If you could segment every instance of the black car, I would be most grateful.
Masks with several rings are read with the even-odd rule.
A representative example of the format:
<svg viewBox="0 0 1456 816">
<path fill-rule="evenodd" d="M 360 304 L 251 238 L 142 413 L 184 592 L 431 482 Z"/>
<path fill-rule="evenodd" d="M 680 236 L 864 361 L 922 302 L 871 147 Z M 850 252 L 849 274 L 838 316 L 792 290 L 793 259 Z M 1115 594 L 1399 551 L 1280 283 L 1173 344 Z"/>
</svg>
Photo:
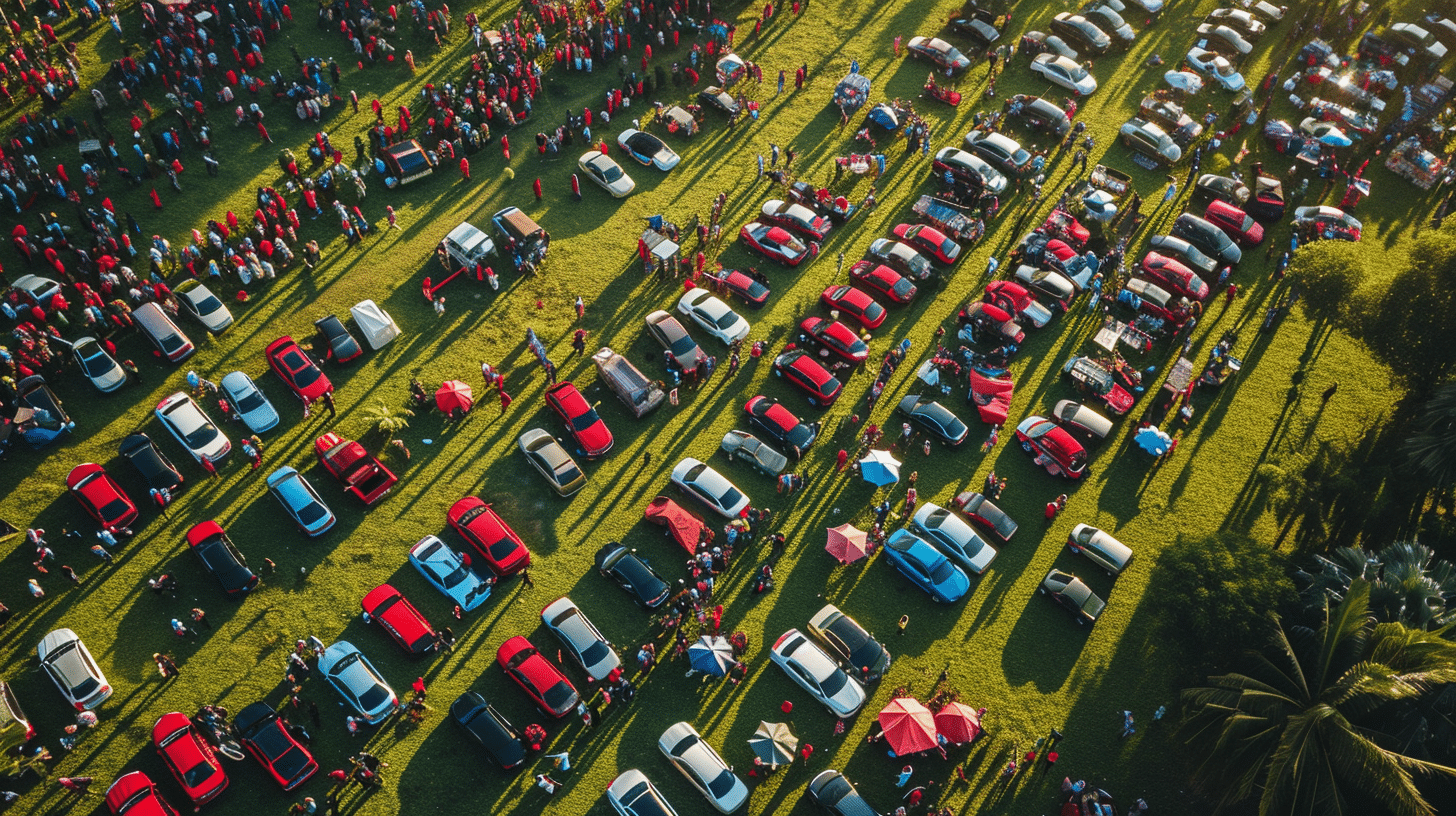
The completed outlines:
<svg viewBox="0 0 1456 816">
<path fill-rule="evenodd" d="M 1215 200 L 1224 202 L 1236 207 L 1243 207 L 1251 195 L 1248 187 L 1232 178 L 1215 174 L 1204 174 L 1197 179 L 1192 194 L 1192 199 L 1195 205 L 1205 205 Z"/>
<path fill-rule="evenodd" d="M 709 86 L 698 94 L 699 100 L 704 104 L 730 116 L 737 114 L 740 110 L 740 106 L 733 96 L 723 89 L 715 86 Z"/>
<path fill-rule="evenodd" d="M 946 444 L 959 445 L 966 439 L 969 431 L 968 427 L 950 411 L 937 402 L 917 395 L 909 395 L 902 399 L 897 406 L 898 412 L 905 416 L 914 424 Z"/>
<path fill-rule="evenodd" d="M 862 797 L 851 782 L 838 770 L 826 770 L 814 777 L 808 785 L 808 795 L 814 803 L 835 816 L 877 816 L 877 812 Z"/>
<path fill-rule="evenodd" d="M 957 503 L 964 514 L 982 530 L 1003 543 L 1007 543 L 1018 528 L 1018 524 L 996 505 L 980 493 L 971 492 L 957 497 Z"/>
<path fill-rule="evenodd" d="M 1054 33 L 1064 38 L 1074 47 L 1093 54 L 1100 55 L 1107 53 L 1111 46 L 1111 39 L 1107 34 L 1086 18 L 1080 15 L 1064 12 L 1056 15 L 1049 26 Z"/>
<path fill-rule="evenodd" d="M 120 455 L 128 460 L 152 489 L 164 489 L 170 492 L 174 492 L 181 488 L 185 480 L 182 474 L 165 456 L 147 434 L 137 433 L 124 438 L 120 447 Z"/>
<path fill-rule="evenodd" d="M 952 29 L 969 37 L 974 43 L 983 48 L 993 45 L 1001 37 L 1001 32 L 996 26 L 999 17 L 986 10 L 977 8 L 972 8 L 967 11 L 965 16 L 952 19 L 949 24 Z"/>
<path fill-rule="evenodd" d="M 856 621 L 832 604 L 827 604 L 810 619 L 808 626 L 810 633 L 823 643 L 847 666 L 847 670 L 862 680 L 876 680 L 883 676 L 891 665 L 891 656 L 887 649 Z"/>
<path fill-rule="evenodd" d="M 492 706 L 479 694 L 473 691 L 466 691 L 453 701 L 450 707 L 451 717 L 481 745 L 485 748 L 493 761 L 504 770 L 516 769 L 524 763 L 526 756 L 526 744 L 520 733 Z"/>
<path fill-rule="evenodd" d="M 1183 239 L 1210 256 L 1228 265 L 1236 265 L 1241 259 L 1241 251 L 1237 244 L 1219 227 L 1203 218 L 1184 212 L 1177 217 L 1170 231 L 1173 236 Z"/>
<path fill-rule="evenodd" d="M 1105 608 L 1105 601 L 1093 593 L 1083 581 L 1073 574 L 1051 569 L 1038 589 L 1039 593 L 1047 595 L 1060 606 L 1072 614 L 1079 624 L 1087 624 L 1094 623 Z"/>
<path fill-rule="evenodd" d="M 309 751 L 290 734 L 275 710 L 265 702 L 257 702 L 244 708 L 235 716 L 233 724 L 245 749 L 258 761 L 284 790 L 292 790 L 314 775 L 318 769 L 318 764 Z"/>
<path fill-rule="evenodd" d="M 339 319 L 332 314 L 315 321 L 315 325 L 328 343 L 329 347 L 329 356 L 336 361 L 341 363 L 348 362 L 360 356 L 363 352 L 362 348 L 358 342 Z"/>
<path fill-rule="evenodd" d="M 196 525 L 187 532 L 186 538 L 190 547 L 205 567 L 218 581 L 226 592 L 233 597 L 240 597 L 256 588 L 260 580 L 248 566 L 244 558 L 231 541 L 223 528 L 214 521 L 206 521 Z"/>
<path fill-rule="evenodd" d="M 1033 95 L 1017 94 L 1009 99 L 1004 106 L 1007 114 L 1013 118 L 1018 118 L 1035 132 L 1046 132 L 1060 138 L 1066 134 L 1072 127 L 1069 117 L 1061 107 L 1049 101 Z"/>
<path fill-rule="evenodd" d="M 745 407 L 750 423 L 797 458 L 803 455 L 817 438 L 819 423 L 805 423 L 775 399 L 760 395 L 750 400 Z"/>
<path fill-rule="evenodd" d="M 638 605 L 646 609 L 655 609 L 663 605 L 669 596 L 669 585 L 652 568 L 648 561 L 618 542 L 609 542 L 597 552 L 595 562 L 599 572 L 613 580 L 629 594 Z"/>
<path fill-rule="evenodd" d="M 1106 34 L 1121 48 L 1125 49 L 1131 45 L 1135 38 L 1135 32 L 1116 11 L 1103 5 L 1082 11 L 1084 17 L 1093 25 L 1097 27 Z"/>
</svg>

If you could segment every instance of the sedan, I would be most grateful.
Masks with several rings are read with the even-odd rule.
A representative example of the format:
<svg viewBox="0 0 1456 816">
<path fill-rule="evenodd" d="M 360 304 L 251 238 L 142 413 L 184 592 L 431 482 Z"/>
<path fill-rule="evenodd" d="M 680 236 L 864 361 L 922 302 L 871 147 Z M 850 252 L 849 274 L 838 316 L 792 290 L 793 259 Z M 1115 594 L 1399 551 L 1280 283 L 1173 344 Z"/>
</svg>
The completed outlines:
<svg viewBox="0 0 1456 816">
<path fill-rule="evenodd" d="M 248 566 L 246 560 L 219 524 L 210 520 L 195 525 L 188 530 L 185 537 L 190 548 L 197 556 L 205 568 L 218 582 L 230 597 L 241 598 L 258 586 L 259 578 Z"/>
<path fill-rule="evenodd" d="M 1216 273 L 1220 263 L 1184 239 L 1166 235 L 1154 235 L 1150 240 L 1150 247 L 1167 256 L 1177 256 L 1177 259 L 1186 264 L 1202 276 L 1210 276 Z"/>
<path fill-rule="evenodd" d="M 959 258 L 962 246 L 934 227 L 922 224 L 911 225 L 907 224 L 899 224 L 893 229 L 893 234 L 907 243 L 928 254 L 937 261 L 946 265 L 954 264 Z"/>
<path fill-rule="evenodd" d="M 1081 554 L 1105 571 L 1110 576 L 1115 577 L 1123 572 L 1131 561 L 1133 554 L 1130 548 L 1105 531 L 1087 524 L 1077 524 L 1069 536 L 1067 546 L 1072 552 Z"/>
<path fill-rule="evenodd" d="M 265 356 L 272 370 L 306 404 L 322 397 L 324 393 L 332 391 L 333 387 L 326 375 L 303 351 L 290 336 L 284 336 L 272 342 L 265 350 Z"/>
<path fill-rule="evenodd" d="M 638 769 L 629 769 L 614 779 L 606 791 L 607 798 L 613 809 L 623 816 L 678 816 L 672 807 L 646 776 Z"/>
<path fill-rule="evenodd" d="M 814 241 L 823 241 L 832 227 L 830 219 L 801 204 L 775 200 L 769 200 L 762 205 L 760 216 L 762 221 L 790 230 Z"/>
<path fill-rule="evenodd" d="M 865 328 L 871 330 L 879 328 L 886 319 L 886 310 L 869 295 L 851 285 L 839 285 L 826 288 L 821 294 L 821 302 L 836 312 L 849 316 Z"/>
<path fill-rule="evenodd" d="M 185 392 L 176 392 L 158 404 L 155 414 L 164 426 L 195 460 L 199 462 L 205 459 L 216 464 L 231 451 L 231 442 L 223 435 L 197 403 Z"/>
<path fill-rule="evenodd" d="M 1056 569 L 1051 569 L 1038 588 L 1038 592 L 1048 596 L 1060 606 L 1070 612 L 1079 624 L 1095 623 L 1105 607 L 1105 602 L 1091 591 L 1089 587 L 1076 576 Z"/>
<path fill-rule="evenodd" d="M 1227 91 L 1236 92 L 1245 89 L 1245 79 L 1233 66 L 1225 56 L 1195 45 L 1187 54 L 1187 62 L 1198 72 L 1209 77 Z"/>
<path fill-rule="evenodd" d="M 703 329 L 729 347 L 734 343 L 744 339 L 750 331 L 750 324 L 735 312 L 725 303 L 710 292 L 701 288 L 695 288 L 683 294 L 676 306 L 678 312 L 690 318 Z"/>
<path fill-rule="evenodd" d="M 807 395 L 809 404 L 816 407 L 826 407 L 834 403 L 842 392 L 842 383 L 835 377 L 808 352 L 801 350 L 792 350 L 778 356 L 774 361 L 773 368 L 775 374 L 784 378 Z"/>
<path fill-rule="evenodd" d="M 771 292 L 768 278 L 751 267 L 745 270 L 726 269 L 710 274 L 717 279 L 725 290 L 741 298 L 750 306 L 761 307 L 765 304 Z"/>
<path fill-rule="evenodd" d="M 730 460 L 746 461 L 761 472 L 772 477 L 777 477 L 788 465 L 788 459 L 751 434 L 743 431 L 731 430 L 725 434 L 721 442 L 721 447 Z"/>
<path fill-rule="evenodd" d="M 953 503 L 976 525 L 1003 544 L 1008 543 L 1018 528 L 1017 523 L 1007 514 L 985 496 L 975 492 L 959 494 Z"/>
<path fill-rule="evenodd" d="M 578 167 L 584 174 L 615 198 L 624 198 L 635 190 L 635 182 L 631 178 L 614 159 L 598 150 L 591 150 L 582 155 L 578 161 Z"/>
<path fill-rule="evenodd" d="M 449 598 L 464 611 L 470 611 L 480 606 L 490 597 L 494 583 L 494 577 L 482 580 L 465 563 L 461 554 L 448 547 L 437 536 L 427 535 L 411 548 L 407 559 L 434 587 Z"/>
<path fill-rule="evenodd" d="M 669 313 L 663 310 L 656 310 L 645 318 L 647 331 L 671 356 L 683 370 L 695 368 L 700 361 L 704 360 L 707 356 L 679 321 Z"/>
<path fill-rule="evenodd" d="M 590 682 L 602 681 L 620 665 L 620 660 L 612 645 L 569 597 L 563 596 L 545 607 L 541 613 L 542 622 L 564 646 L 566 651 L 588 676 Z"/>
<path fill-rule="evenodd" d="M 1046 99 L 1035 96 L 1018 94 L 1010 98 L 1006 104 L 1008 114 L 1023 120 L 1035 131 L 1048 133 L 1059 138 L 1065 135 L 1072 127 L 1069 116 L 1062 108 Z"/>
<path fill-rule="evenodd" d="M 1234 60 L 1242 59 L 1251 53 L 1253 45 L 1231 26 L 1212 23 L 1203 23 L 1197 27 L 1196 32 L 1201 39 L 1197 45 L 1202 48 L 1223 54 Z"/>
<path fill-rule="evenodd" d="M 514 726 L 479 694 L 473 691 L 465 691 L 450 704 L 450 717 L 484 748 L 495 763 L 505 771 L 523 765 L 527 755 L 527 746 L 524 739 Z"/>
<path fill-rule="evenodd" d="M 1032 161 L 1032 155 L 1020 146 L 1018 142 L 1000 133 L 973 130 L 966 135 L 965 140 L 966 149 L 983 157 L 1009 177 L 1020 177 Z"/>
<path fill-rule="evenodd" d="M 931 263 L 911 246 L 897 241 L 882 238 L 872 242 L 867 252 L 869 256 L 905 275 L 922 281 L 930 277 L 934 271 Z"/>
<path fill-rule="evenodd" d="M 114 816 L 177 816 L 177 812 L 160 794 L 156 786 L 144 772 L 134 771 L 117 778 L 106 792 L 104 799 L 108 808 Z"/>
<path fill-rule="evenodd" d="M 328 345 L 328 357 L 339 363 L 347 363 L 363 355 L 363 349 L 344 324 L 337 316 L 328 315 L 317 320 L 314 324 Z"/>
<path fill-rule="evenodd" d="M 178 783 L 196 807 L 213 800 L 227 788 L 229 780 L 212 746 L 202 737 L 186 715 L 179 712 L 172 712 L 162 716 L 154 726 L 152 736 L 154 747 Z"/>
<path fill-rule="evenodd" d="M 1242 254 L 1240 249 L 1222 229 L 1207 220 L 1188 213 L 1178 215 L 1171 229 L 1172 235 L 1184 239 L 1204 252 L 1228 265 L 1235 265 L 1241 260 Z"/>
<path fill-rule="evenodd" d="M 637 605 L 648 610 L 660 607 L 669 598 L 669 586 L 652 568 L 649 562 L 618 542 L 609 542 L 598 551 L 595 557 L 596 567 L 601 574 L 610 578 L 629 594 Z"/>
<path fill-rule="evenodd" d="M 949 558 L 953 563 L 969 573 L 982 574 L 997 555 L 997 551 L 978 536 L 972 527 L 948 510 L 933 503 L 926 503 L 915 514 L 912 521 L 912 528 Z"/>
<path fill-rule="evenodd" d="M 872 816 L 878 812 L 867 803 L 847 777 L 839 771 L 830 769 L 821 772 L 810 781 L 807 788 L 808 796 L 820 807 L 834 816 Z"/>
<path fill-rule="evenodd" d="M 651 134 L 631 128 L 628 128 L 618 135 L 617 140 L 620 147 L 635 160 L 645 166 L 650 166 L 665 172 L 672 170 L 680 163 L 680 157 L 659 138 Z"/>
<path fill-rule="evenodd" d="M 1083 16 L 1066 12 L 1055 15 L 1049 26 L 1053 32 L 1067 39 L 1073 46 L 1096 55 L 1106 54 L 1111 46 L 1111 38 L 1099 28 Z"/>
<path fill-rule="evenodd" d="M 688 722 L 677 722 L 667 728 L 658 740 L 658 748 L 672 765 L 721 813 L 730 813 L 741 807 L 747 800 L 749 792 L 747 786 L 734 774 L 732 769 Z"/>
<path fill-rule="evenodd" d="M 801 321 L 800 327 L 802 340 L 816 345 L 842 360 L 852 364 L 860 364 L 868 358 L 869 352 L 867 344 L 851 329 L 839 321 L 818 317 L 809 317 Z"/>
<path fill-rule="evenodd" d="M 66 480 L 67 489 L 89 516 L 104 529 L 112 532 L 126 528 L 139 517 L 138 508 L 121 487 L 105 470 L 100 464 L 84 463 L 73 468 L 69 473 Z"/>
<path fill-rule="evenodd" d="M 796 267 L 818 255 L 821 246 L 814 242 L 806 242 L 782 227 L 755 221 L 745 224 L 740 231 L 740 236 L 750 250 L 768 259 L 789 267 Z"/>
<path fill-rule="evenodd" d="M 750 499 L 725 477 L 704 463 L 694 458 L 689 457 L 682 460 L 671 472 L 671 481 L 685 492 L 724 518 L 735 519 L 750 506 Z"/>
<path fill-rule="evenodd" d="M 964 441 L 969 432 L 968 426 L 938 402 L 916 395 L 910 395 L 903 398 L 897 405 L 897 411 L 908 418 L 912 423 L 949 445 L 959 445 Z"/>
<path fill-rule="evenodd" d="M 338 641 L 329 645 L 318 658 L 317 667 L 345 701 L 352 708 L 369 724 L 378 724 L 395 711 L 398 705 L 398 698 L 393 690 L 357 647 L 346 641 Z"/>
<path fill-rule="evenodd" d="M 1085 97 L 1096 91 L 1098 84 L 1096 78 L 1078 63 L 1066 57 L 1049 54 L 1036 55 L 1030 66 L 1030 70 L 1053 84 L 1070 91 L 1078 97 Z"/>
<path fill-rule="evenodd" d="M 49 632 L 38 644 L 37 653 L 41 669 L 55 684 L 67 701 L 79 712 L 96 708 L 111 696 L 113 690 L 89 651 L 76 633 L 68 627 Z"/>
<path fill-rule="evenodd" d="M 903 575 L 938 603 L 954 603 L 963 598 L 970 588 L 969 576 L 934 545 L 905 529 L 900 529 L 895 532 L 886 543 L 884 549 L 886 557 Z"/>
<path fill-rule="evenodd" d="M 972 7 L 966 10 L 967 16 L 950 19 L 949 25 L 955 31 L 966 34 L 976 41 L 977 45 L 981 47 L 990 47 L 1001 37 L 1001 31 L 995 26 L 999 16 L 981 9 Z"/>
<path fill-rule="evenodd" d="M 549 387 L 544 396 L 548 406 L 560 418 L 586 458 L 595 459 L 608 453 L 614 445 L 614 438 L 610 430 L 574 384 L 569 381 L 561 381 Z"/>
<path fill-rule="evenodd" d="M 732 94 L 720 87 L 714 86 L 708 86 L 697 94 L 700 102 L 721 112 L 731 117 L 739 112 L 741 106 Z"/>
<path fill-rule="evenodd" d="M 856 621 L 832 604 L 826 604 L 809 621 L 808 630 L 854 672 L 867 681 L 881 677 L 890 667 L 892 660 L 889 651 Z"/>
<path fill-rule="evenodd" d="M 1149 251 L 1140 262 L 1137 274 L 1152 281 L 1173 294 L 1202 302 L 1209 296 L 1210 290 L 1208 284 L 1184 264 L 1172 258 L 1155 251 Z"/>
<path fill-rule="evenodd" d="M 381 584 L 363 597 L 361 605 L 366 621 L 377 622 L 408 654 L 417 655 L 430 651 L 438 646 L 439 637 L 426 618 L 394 587 L 388 584 Z"/>
<path fill-rule="evenodd" d="M 72 347 L 72 353 L 82 374 L 102 393 L 110 393 L 116 391 L 127 383 L 128 377 L 127 373 L 96 339 L 91 337 L 84 337 L 76 340 Z"/>
<path fill-rule="evenodd" d="M 227 306 L 203 284 L 197 281 L 185 281 L 177 286 L 174 292 L 183 310 L 199 322 L 212 334 L 219 334 L 234 323 L 234 318 Z"/>
<path fill-rule="evenodd" d="M 909 39 L 908 46 L 910 56 L 930 61 L 943 71 L 953 74 L 969 68 L 970 60 L 948 43 L 940 39 L 919 36 Z"/>
<path fill-rule="evenodd" d="M 165 456 L 147 434 L 135 433 L 124 438 L 120 447 L 120 455 L 129 461 L 146 482 L 149 488 L 164 489 L 174 493 L 186 482 L 181 473 Z"/>
<path fill-rule="evenodd" d="M 1082 478 L 1088 475 L 1086 452 L 1082 445 L 1057 423 L 1043 417 L 1033 415 L 1022 421 L 1016 428 L 1016 437 L 1025 452 L 1033 455 L 1035 463 L 1042 466 L 1052 475 L 1060 475 L 1075 479 Z"/>
<path fill-rule="evenodd" d="M 797 458 L 802 456 L 816 440 L 818 432 L 818 423 L 805 423 L 774 399 L 762 395 L 753 397 L 745 406 L 745 411 L 748 415 L 750 423 L 757 427 L 779 445 L 788 449 Z"/>
<path fill-rule="evenodd" d="M 241 416 L 244 423 L 250 431 L 256 434 L 271 430 L 279 424 L 280 418 L 276 410 L 250 377 L 242 371 L 233 371 L 223 377 L 220 386 L 234 410 Z"/>
<path fill-rule="evenodd" d="M 1257 222 L 1244 210 L 1222 201 L 1213 201 L 1207 207 L 1203 218 L 1221 229 L 1242 247 L 1255 247 L 1264 240 L 1265 234 L 1263 226 Z"/>
<path fill-rule="evenodd" d="M 1242 183 L 1232 178 L 1215 174 L 1205 174 L 1198 177 L 1193 190 L 1193 199 L 1208 202 L 1220 200 L 1241 208 L 1250 198 L 1250 189 Z"/>
<path fill-rule="evenodd" d="M 770 660 L 778 665 L 799 685 L 837 717 L 848 718 L 854 715 L 866 701 L 866 692 L 859 682 L 842 670 L 832 658 L 797 629 L 790 629 L 776 640 L 770 652 Z"/>
<path fill-rule="evenodd" d="M 265 702 L 257 702 L 244 708 L 234 717 L 233 725 L 243 746 L 285 791 L 293 790 L 314 775 L 318 769 L 318 764 L 307 748 L 292 736 L 275 710 Z"/>
<path fill-rule="evenodd" d="M 573 685 L 558 668 L 545 657 L 525 637 L 515 636 L 506 641 L 497 649 L 497 663 L 531 698 L 542 712 L 557 718 L 561 718 L 572 712 L 581 698 Z"/>
<path fill-rule="evenodd" d="M 1129 48 L 1137 36 L 1132 28 L 1119 13 L 1107 4 L 1103 4 L 1083 11 L 1083 15 L 1087 20 L 1109 36 L 1120 48 Z"/>
<path fill-rule="evenodd" d="M 884 297 L 893 304 L 905 304 L 911 302 L 918 291 L 916 285 L 909 279 L 887 266 L 868 260 L 861 260 L 852 265 L 848 274 L 856 284 Z"/>
<path fill-rule="evenodd" d="M 291 466 L 283 466 L 267 477 L 267 488 L 284 508 L 302 532 L 311 537 L 318 537 L 333 527 L 337 519 L 304 476 Z"/>
<path fill-rule="evenodd" d="M 1258 39 L 1266 30 L 1266 24 L 1258 20 L 1248 11 L 1241 9 L 1221 8 L 1215 10 L 1208 15 L 1206 20 L 1217 25 L 1225 25 L 1236 30 L 1244 37 Z"/>
<path fill-rule="evenodd" d="M 1099 444 L 1112 434 L 1114 427 L 1111 421 L 1090 407 L 1072 400 L 1061 400 L 1054 406 L 1051 418 L 1064 428 L 1085 446 Z"/>
<path fill-rule="evenodd" d="M 1170 166 L 1178 162 L 1182 156 L 1182 150 L 1171 136 L 1158 125 L 1140 118 L 1134 118 L 1122 125 L 1119 134 L 1119 140 L 1131 149 L 1159 164 Z"/>
<path fill-rule="evenodd" d="M 573 458 L 551 435 L 540 428 L 528 430 L 519 437 L 518 446 L 532 466 L 547 480 L 558 495 L 571 496 L 586 485 L 586 477 Z"/>
<path fill-rule="evenodd" d="M 979 156 L 952 146 L 939 149 L 935 155 L 932 167 L 938 174 L 950 173 L 952 177 L 983 189 L 995 195 L 1000 195 L 1005 192 L 1008 182 L 1004 175 Z"/>
<path fill-rule="evenodd" d="M 485 561 L 490 570 L 498 576 L 505 577 L 530 566 L 530 553 L 521 538 L 489 504 L 474 496 L 467 496 L 454 503 L 447 513 L 447 522 Z"/>
</svg>

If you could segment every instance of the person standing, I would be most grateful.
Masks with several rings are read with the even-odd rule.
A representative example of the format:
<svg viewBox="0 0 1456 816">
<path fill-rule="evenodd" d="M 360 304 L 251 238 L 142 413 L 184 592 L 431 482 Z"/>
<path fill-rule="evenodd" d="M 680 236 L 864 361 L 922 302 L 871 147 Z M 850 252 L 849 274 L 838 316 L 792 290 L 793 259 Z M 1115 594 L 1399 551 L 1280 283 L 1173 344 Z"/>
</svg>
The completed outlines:
<svg viewBox="0 0 1456 816">
<path fill-rule="evenodd" d="M 896 788 L 902 788 L 908 783 L 914 772 L 913 766 L 906 764 L 898 773 L 896 784 Z"/>
<path fill-rule="evenodd" d="M 211 479 L 215 481 L 220 480 L 220 475 L 216 466 L 208 457 L 204 456 L 199 460 L 202 467 L 209 475 Z"/>
<path fill-rule="evenodd" d="M 503 387 L 503 384 L 498 381 L 499 389 L 500 412 L 502 416 L 511 403 L 513 399 Z"/>
<path fill-rule="evenodd" d="M 324 392 L 322 398 L 329 413 L 331 419 L 336 418 L 336 407 L 332 389 Z"/>
<path fill-rule="evenodd" d="M 520 576 L 523 588 L 528 589 L 534 589 L 534 582 L 529 573 L 529 569 L 521 569 Z"/>
</svg>

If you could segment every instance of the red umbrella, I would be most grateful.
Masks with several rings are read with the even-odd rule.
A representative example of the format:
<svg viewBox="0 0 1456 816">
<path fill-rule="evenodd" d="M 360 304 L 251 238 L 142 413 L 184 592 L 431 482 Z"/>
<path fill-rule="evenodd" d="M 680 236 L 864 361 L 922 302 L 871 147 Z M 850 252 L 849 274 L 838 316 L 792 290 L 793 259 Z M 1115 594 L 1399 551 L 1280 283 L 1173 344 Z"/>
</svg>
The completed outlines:
<svg viewBox="0 0 1456 816">
<path fill-rule="evenodd" d="M 470 386 L 458 380 L 445 381 L 436 392 L 435 399 L 437 407 L 443 412 L 449 414 L 459 410 L 468 412 L 473 406 L 472 391 Z"/>
<path fill-rule="evenodd" d="M 893 699 L 880 713 L 877 720 L 884 732 L 884 737 L 898 756 L 936 748 L 937 744 L 935 723 L 931 712 L 917 700 L 907 697 Z"/>
<path fill-rule="evenodd" d="M 867 534 L 846 523 L 834 528 L 827 528 L 828 538 L 826 548 L 828 552 L 843 564 L 848 564 L 865 557 L 868 553 Z"/>
<path fill-rule="evenodd" d="M 939 733 L 952 743 L 957 744 L 970 743 L 981 733 L 981 720 L 980 711 L 958 702 L 950 702 L 934 714 L 934 724 Z"/>
</svg>

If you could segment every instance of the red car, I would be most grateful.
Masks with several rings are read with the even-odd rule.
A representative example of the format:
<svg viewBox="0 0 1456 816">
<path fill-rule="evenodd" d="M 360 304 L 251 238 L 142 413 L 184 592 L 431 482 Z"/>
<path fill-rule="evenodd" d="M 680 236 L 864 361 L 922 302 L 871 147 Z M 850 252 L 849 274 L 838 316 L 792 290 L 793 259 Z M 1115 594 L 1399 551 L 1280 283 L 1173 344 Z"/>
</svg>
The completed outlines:
<svg viewBox="0 0 1456 816">
<path fill-rule="evenodd" d="M 530 565 L 530 554 L 522 540 L 490 505 L 478 498 L 472 496 L 459 499 L 447 512 L 447 519 L 452 528 L 472 546 L 486 561 L 491 570 L 499 576 L 511 575 Z"/>
<path fill-rule="evenodd" d="M 1016 427 L 1016 437 L 1025 451 L 1034 456 L 1035 463 L 1042 466 L 1052 475 L 1061 475 L 1074 480 L 1088 476 L 1086 451 L 1080 443 L 1058 424 L 1044 417 L 1030 416 Z"/>
<path fill-rule="evenodd" d="M 163 715 L 153 728 L 153 740 L 156 750 L 195 807 L 213 800 L 227 788 L 229 780 L 213 748 L 196 730 L 187 716 L 177 711 Z"/>
<path fill-rule="evenodd" d="M 1213 201 L 1208 205 L 1204 215 L 1205 219 L 1222 229 L 1232 239 L 1242 247 L 1251 247 L 1260 244 L 1264 239 L 1264 228 L 1242 209 L 1222 201 Z"/>
<path fill-rule="evenodd" d="M 695 554 L 698 543 L 705 540 L 711 541 L 714 535 L 712 529 L 706 525 L 702 518 L 683 507 L 671 498 L 666 496 L 658 496 L 650 502 L 644 512 L 645 520 L 667 527 L 666 533 L 670 535 L 691 554 Z"/>
<path fill-rule="evenodd" d="M 438 635 L 422 614 L 396 589 L 388 584 L 382 584 L 364 596 L 360 603 L 364 612 L 374 621 L 379 623 L 401 647 L 411 654 L 423 654 L 438 645 Z"/>
<path fill-rule="evenodd" d="M 1054 210 L 1046 219 L 1039 231 L 1049 236 L 1060 239 L 1079 250 L 1084 248 L 1090 237 L 1090 231 L 1084 226 L 1072 215 L 1062 210 Z"/>
<path fill-rule="evenodd" d="M 710 275 L 718 280 L 724 290 L 737 296 L 747 304 L 754 307 L 763 307 L 771 293 L 768 277 L 749 267 L 748 271 L 728 269 L 724 269 Z"/>
<path fill-rule="evenodd" d="M 103 466 L 93 463 L 86 463 L 77 466 L 70 471 L 66 481 L 67 488 L 89 515 L 108 531 L 114 531 L 128 527 L 138 516 L 138 508 L 115 480 L 107 474 Z"/>
<path fill-rule="evenodd" d="M 569 381 L 562 381 L 548 388 L 545 394 L 546 404 L 564 421 L 568 431 L 580 447 L 586 459 L 595 459 L 610 451 L 614 443 L 612 433 L 573 383 Z"/>
<path fill-rule="evenodd" d="M 877 329 L 884 323 L 886 316 L 885 309 L 866 293 L 850 285 L 836 285 L 825 289 L 821 295 L 821 301 L 830 308 L 853 318 L 864 327 L 871 330 Z"/>
<path fill-rule="evenodd" d="M 917 287 L 912 281 L 887 266 L 868 260 L 861 260 L 852 265 L 849 271 L 849 276 L 856 284 L 885 297 L 893 304 L 905 304 L 910 302 L 917 292 Z"/>
<path fill-rule="evenodd" d="M 768 259 L 790 267 L 794 267 L 817 256 L 820 250 L 820 244 L 813 242 L 805 242 L 782 227 L 758 222 L 750 222 L 741 229 L 740 235 L 750 250 L 759 254 Z"/>
<path fill-rule="evenodd" d="M 290 734 L 274 709 L 265 702 L 257 702 L 244 708 L 234 717 L 233 724 L 245 749 L 259 762 L 285 791 L 295 789 L 318 771 L 318 764 L 310 752 Z"/>
<path fill-rule="evenodd" d="M 315 440 L 315 452 L 321 463 L 331 475 L 345 486 L 346 491 L 367 506 L 371 506 L 383 499 L 397 482 L 398 477 L 365 449 L 360 442 L 344 439 L 330 431 Z"/>
<path fill-rule="evenodd" d="M 155 785 L 144 772 L 134 771 L 119 778 L 108 789 L 105 796 L 106 804 L 114 816 L 177 816 L 177 811 L 162 798 Z"/>
<path fill-rule="evenodd" d="M 305 404 L 311 403 L 334 389 L 327 377 L 290 336 L 283 336 L 266 347 L 265 353 L 269 366 Z"/>
<path fill-rule="evenodd" d="M 1150 251 L 1140 262 L 1139 275 L 1149 280 L 1175 295 L 1199 301 L 1205 300 L 1210 292 L 1208 284 L 1192 270 L 1181 262 L 1159 253 Z"/>
<path fill-rule="evenodd" d="M 913 225 L 899 224 L 893 229 L 893 234 L 907 243 L 927 253 L 941 263 L 947 265 L 954 264 L 958 259 L 962 248 L 958 243 L 934 227 L 922 224 Z"/>
<path fill-rule="evenodd" d="M 773 440 L 788 450 L 797 458 L 802 456 L 817 438 L 818 424 L 805 423 L 774 399 L 760 395 L 751 399 L 745 406 L 750 422 Z"/>
<path fill-rule="evenodd" d="M 561 670 L 546 658 L 524 637 L 514 636 L 498 647 L 497 662 L 506 672 L 533 700 L 543 712 L 558 718 L 563 717 L 572 712 L 580 699 L 577 691 Z"/>
<path fill-rule="evenodd" d="M 808 352 L 801 350 L 795 350 L 784 353 L 774 360 L 774 372 L 778 375 L 784 377 L 791 383 L 807 394 L 810 404 L 817 407 L 827 407 L 835 401 L 842 391 L 842 384 Z"/>
<path fill-rule="evenodd" d="M 852 364 L 859 364 L 868 358 L 869 352 L 867 344 L 851 329 L 842 322 L 819 317 L 810 317 L 801 321 L 800 329 L 809 340 L 827 350 L 832 354 Z"/>
</svg>

